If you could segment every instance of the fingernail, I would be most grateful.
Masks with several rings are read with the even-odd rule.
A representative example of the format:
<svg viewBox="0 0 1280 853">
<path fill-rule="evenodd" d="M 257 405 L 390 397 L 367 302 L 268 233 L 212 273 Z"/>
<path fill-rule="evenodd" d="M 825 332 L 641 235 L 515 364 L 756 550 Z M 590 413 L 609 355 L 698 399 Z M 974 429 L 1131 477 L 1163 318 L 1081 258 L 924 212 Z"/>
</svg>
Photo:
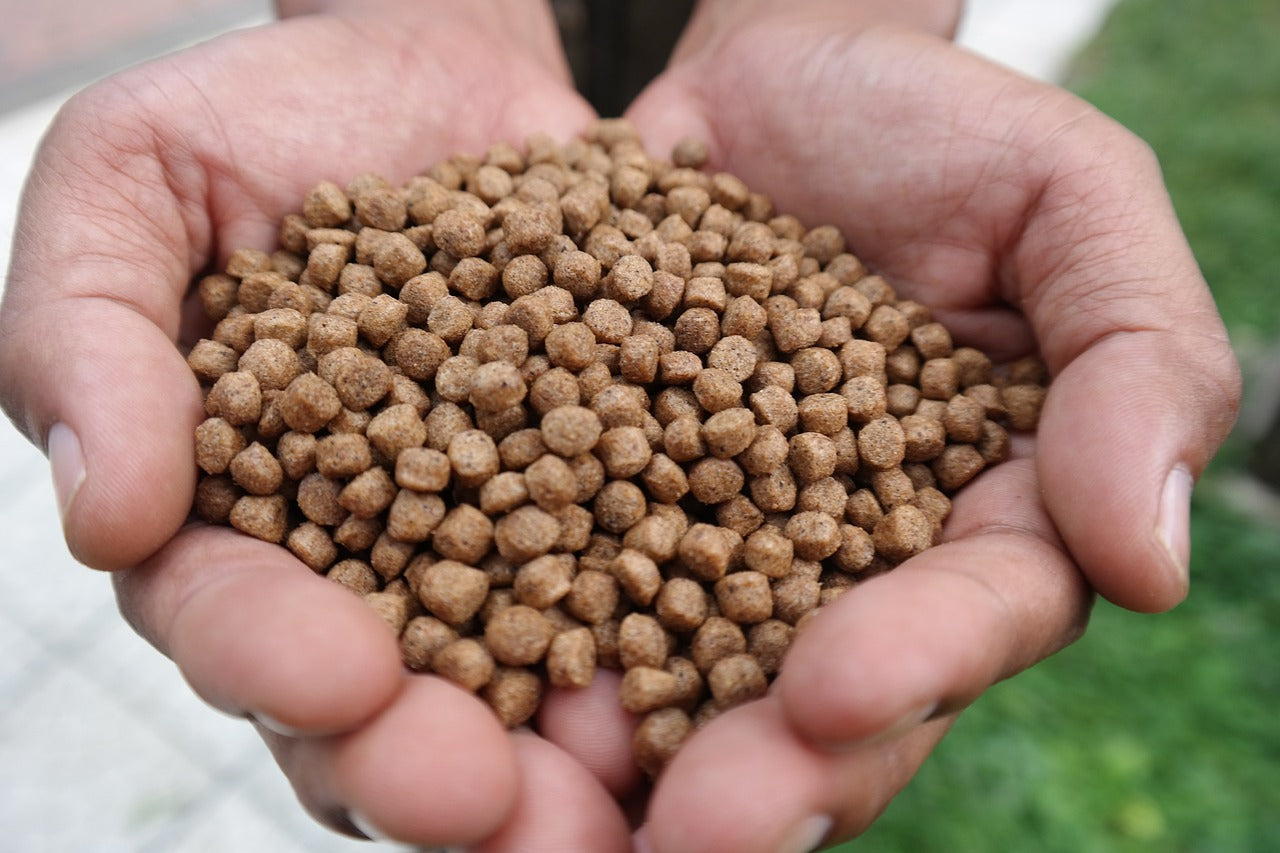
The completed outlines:
<svg viewBox="0 0 1280 853">
<path fill-rule="evenodd" d="M 910 731 L 930 718 L 939 707 L 936 701 L 915 708 L 903 715 L 899 719 L 880 731 L 862 739 L 848 742 L 822 743 L 823 748 L 830 752 L 839 753 L 851 751 L 868 746 L 890 741 Z"/>
<path fill-rule="evenodd" d="M 892 740 L 906 733 L 920 725 L 930 718 L 938 708 L 938 702 L 932 701 L 916 708 L 905 714 L 887 728 L 870 738 L 867 742 L 878 743 Z"/>
<path fill-rule="evenodd" d="M 251 712 L 248 716 L 255 722 L 267 729 L 279 735 L 292 738 L 301 737 L 303 732 L 293 727 L 283 723 L 271 716 L 258 712 Z"/>
<path fill-rule="evenodd" d="M 73 430 L 65 424 L 59 422 L 50 427 L 46 440 L 56 498 L 61 516 L 65 519 L 72 503 L 85 480 L 85 470 L 83 454 L 80 442 Z"/>
<path fill-rule="evenodd" d="M 809 853 L 820 848 L 835 823 L 831 817 L 824 815 L 814 815 L 803 820 L 794 826 L 786 835 L 777 849 L 778 853 Z"/>
<path fill-rule="evenodd" d="M 348 818 L 353 826 L 361 833 L 371 840 L 380 842 L 391 841 L 391 837 L 377 827 L 369 820 L 363 816 L 353 811 L 348 811 Z"/>
<path fill-rule="evenodd" d="M 1190 472 L 1185 466 L 1177 465 L 1170 472 L 1166 478 L 1161 496 L 1156 531 L 1157 538 L 1169 556 L 1181 582 L 1185 584 L 1189 578 L 1190 540 L 1190 499 L 1193 486 L 1193 479 Z"/>
<path fill-rule="evenodd" d="M 418 845 L 406 845 L 402 842 L 398 842 L 386 833 L 379 829 L 365 817 L 353 811 L 347 811 L 347 818 L 354 827 L 369 839 L 376 842 L 394 844 L 398 849 L 412 850 L 416 853 L 466 853 L 466 849 L 461 847 L 453 847 Z"/>
<path fill-rule="evenodd" d="M 652 848 L 649 842 L 647 828 L 645 825 L 641 825 L 633 834 L 632 839 L 632 847 L 633 853 L 651 853 Z"/>
</svg>

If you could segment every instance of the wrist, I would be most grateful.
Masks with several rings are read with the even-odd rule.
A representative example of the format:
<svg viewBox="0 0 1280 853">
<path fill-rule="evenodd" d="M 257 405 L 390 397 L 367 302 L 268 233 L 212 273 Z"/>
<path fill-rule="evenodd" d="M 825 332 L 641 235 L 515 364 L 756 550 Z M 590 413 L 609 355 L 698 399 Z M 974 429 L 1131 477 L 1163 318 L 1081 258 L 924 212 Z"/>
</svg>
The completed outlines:
<svg viewBox="0 0 1280 853">
<path fill-rule="evenodd" d="M 893 24 L 919 30 L 949 39 L 954 36 L 964 5 L 963 0 L 701 0 L 672 57 L 673 62 L 712 47 L 734 30 L 773 18 L 789 20 L 820 19 L 849 32 L 857 32 L 879 24 Z"/>
</svg>

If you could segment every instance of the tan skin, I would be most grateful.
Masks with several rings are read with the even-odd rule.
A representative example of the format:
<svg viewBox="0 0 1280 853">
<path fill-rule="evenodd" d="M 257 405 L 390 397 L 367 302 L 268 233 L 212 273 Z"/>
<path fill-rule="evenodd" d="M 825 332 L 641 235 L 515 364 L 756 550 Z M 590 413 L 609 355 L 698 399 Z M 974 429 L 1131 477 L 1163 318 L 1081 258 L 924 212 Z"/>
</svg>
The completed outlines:
<svg viewBox="0 0 1280 853">
<path fill-rule="evenodd" d="M 1238 374 L 1219 321 L 1172 213 L 1152 157 L 1137 140 L 1068 95 L 999 70 L 917 30 L 868 27 L 882 5 L 815 4 L 808 14 L 779 18 L 769 1 L 729 7 L 707 0 L 672 64 L 628 113 L 657 152 L 690 132 L 711 140 L 712 166 L 731 170 L 807 221 L 838 224 L 860 257 L 937 311 L 963 341 L 1012 357 L 1038 347 L 1056 376 L 1037 440 L 1019 441 L 1017 458 L 980 477 L 957 499 L 944 544 L 842 597 L 796 641 L 785 672 L 767 698 L 724 715 L 694 737 L 650 793 L 629 759 L 630 720 L 615 703 L 616 678 L 604 674 L 589 690 L 552 692 L 533 730 L 507 735 L 478 700 L 447 683 L 401 670 L 394 641 L 367 606 L 277 549 L 223 529 L 183 525 L 194 485 L 189 444 L 201 402 L 178 345 L 198 333 L 186 292 L 190 278 L 240 246 L 270 247 L 276 223 L 316 180 L 376 170 L 399 181 L 442 155 L 549 130 L 567 139 L 593 118 L 572 90 L 547 20 L 495 15 L 393 17 L 305 18 L 230 37 L 126 73 L 79 96 L 63 111 L 44 144 L 25 198 L 0 328 L 0 394 L 10 415 L 40 444 L 58 422 L 78 437 L 84 480 L 63 477 L 64 524 L 73 552 L 88 565 L 114 570 L 122 612 L 216 708 L 252 717 L 312 815 L 338 830 L 370 829 L 405 841 L 488 850 L 786 850 L 851 836 L 866 828 L 927 757 L 957 711 L 992 684 L 1057 651 L 1084 631 L 1093 589 L 1134 610 L 1165 610 L 1186 595 L 1185 501 L 1161 501 L 1167 473 L 1178 465 L 1197 475 L 1228 431 L 1238 399 Z M 946 34 L 955 5 L 920 2 L 907 22 Z"/>
</svg>

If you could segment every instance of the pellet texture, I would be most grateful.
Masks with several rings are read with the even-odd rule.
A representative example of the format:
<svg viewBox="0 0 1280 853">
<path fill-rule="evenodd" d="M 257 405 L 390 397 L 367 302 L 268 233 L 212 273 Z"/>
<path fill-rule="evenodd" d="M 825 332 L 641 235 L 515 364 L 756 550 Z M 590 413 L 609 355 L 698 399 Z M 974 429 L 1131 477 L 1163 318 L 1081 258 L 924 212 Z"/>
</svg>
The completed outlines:
<svg viewBox="0 0 1280 853">
<path fill-rule="evenodd" d="M 834 226 L 808 227 L 730 174 L 702 172 L 710 153 L 700 140 L 682 139 L 669 162 L 650 157 L 627 122 L 610 119 L 561 147 L 544 136 L 438 162 L 399 188 L 371 173 L 340 184 L 320 179 L 279 223 L 279 250 L 241 249 L 193 288 L 215 327 L 186 358 L 204 393 L 205 420 L 195 428 L 196 515 L 283 547 L 309 568 L 361 595 L 397 637 L 406 667 L 446 677 L 483 698 L 507 726 L 533 719 L 545 686 L 587 687 L 599 666 L 624 670 L 620 702 L 642 717 L 632 739 L 636 763 L 656 777 L 694 727 L 763 692 L 780 669 L 793 636 L 824 604 L 942 540 L 953 493 L 1010 454 L 1010 432 L 1034 429 L 1047 394 L 1048 371 L 1034 356 L 1001 366 L 936 323 L 928 307 L 899 296 L 889 278 L 869 272 Z"/>
</svg>

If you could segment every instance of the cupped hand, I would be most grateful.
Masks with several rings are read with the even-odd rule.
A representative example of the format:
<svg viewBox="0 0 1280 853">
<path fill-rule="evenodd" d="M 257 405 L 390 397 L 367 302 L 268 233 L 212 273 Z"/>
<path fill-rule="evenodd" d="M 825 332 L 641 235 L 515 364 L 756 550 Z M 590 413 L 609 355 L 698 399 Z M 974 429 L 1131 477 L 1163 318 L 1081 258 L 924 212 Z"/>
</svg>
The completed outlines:
<svg viewBox="0 0 1280 853">
<path fill-rule="evenodd" d="M 1078 637 L 1087 619 L 1092 588 L 1124 607 L 1145 611 L 1167 610 L 1187 594 L 1189 489 L 1235 420 L 1239 375 L 1219 317 L 1171 209 L 1156 162 L 1140 141 L 1068 93 L 1019 77 L 931 36 L 899 29 L 846 27 L 837 13 L 808 19 L 785 13 L 683 42 L 667 72 L 643 93 L 627 114 L 658 153 L 688 134 L 710 140 L 711 163 L 770 193 L 780 211 L 841 228 L 854 254 L 894 283 L 900 294 L 931 306 L 959 341 L 1008 360 L 1038 350 L 1054 377 L 1035 439 L 1019 441 L 1019 457 L 984 474 L 959 494 L 943 544 L 842 596 L 798 637 L 769 698 L 718 718 L 681 751 L 654 791 L 644 835 L 653 850 L 789 850 L 861 832 L 909 779 L 944 730 L 948 716 L 997 680 L 1022 670 Z"/>
<path fill-rule="evenodd" d="M 545 131 L 571 138 L 594 117 L 570 86 L 552 23 L 524 3 L 499 23 L 483 20 L 485 3 L 434 15 L 425 3 L 387 18 L 366 9 L 360 20 L 310 15 L 235 34 L 121 74 L 76 96 L 60 113 L 43 143 L 24 198 L 0 328 L 0 393 L 6 410 L 32 440 L 50 450 L 66 536 L 74 554 L 89 566 L 114 570 L 121 609 L 140 632 L 173 658 L 199 695 L 225 712 L 253 717 L 308 809 L 326 825 L 434 845 L 518 846 L 530 837 L 566 843 L 557 849 L 625 850 L 629 830 L 606 785 L 626 784 L 629 757 L 574 737 L 576 756 L 531 735 L 508 736 L 478 699 L 436 678 L 405 674 L 396 644 L 378 618 L 358 598 L 311 572 L 285 551 L 222 528 L 184 525 L 193 495 L 192 430 L 202 416 L 201 394 L 180 348 L 196 334 L 190 281 L 240 247 L 273 249 L 279 222 L 321 178 L 341 182 L 369 170 L 398 182 L 457 150 L 482 153 L 487 145 Z M 598 687 L 570 699 L 547 726 L 571 734 L 617 707 L 604 679 Z"/>
</svg>

